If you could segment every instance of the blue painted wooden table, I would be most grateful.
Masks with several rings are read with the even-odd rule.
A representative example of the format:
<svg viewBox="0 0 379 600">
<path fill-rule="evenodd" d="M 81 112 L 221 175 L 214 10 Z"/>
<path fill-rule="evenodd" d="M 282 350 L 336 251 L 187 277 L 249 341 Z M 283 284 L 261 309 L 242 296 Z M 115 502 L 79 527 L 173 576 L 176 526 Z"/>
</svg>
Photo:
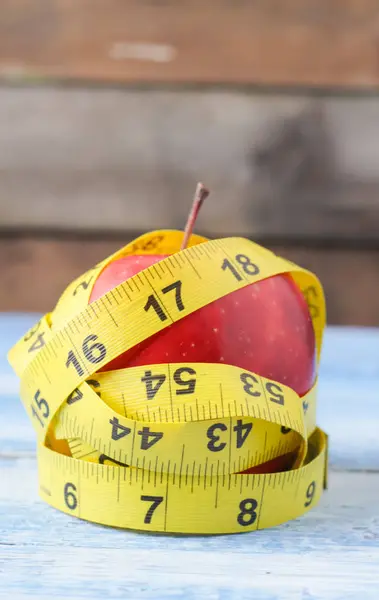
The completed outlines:
<svg viewBox="0 0 379 600">
<path fill-rule="evenodd" d="M 34 598 L 41 600 L 107 599 L 126 598 L 130 599 L 237 600 L 253 599 L 272 600 L 379 600 L 379 330 L 332 328 L 327 329 L 320 378 L 318 422 L 330 435 L 330 465 L 329 489 L 318 506 L 302 518 L 273 529 L 231 536 L 185 538 L 144 534 L 95 526 L 60 513 L 42 503 L 38 497 L 34 434 L 17 396 L 18 384 L 5 360 L 5 352 L 39 316 L 33 315 L 0 315 L 0 598 L 19 600 Z"/>
</svg>

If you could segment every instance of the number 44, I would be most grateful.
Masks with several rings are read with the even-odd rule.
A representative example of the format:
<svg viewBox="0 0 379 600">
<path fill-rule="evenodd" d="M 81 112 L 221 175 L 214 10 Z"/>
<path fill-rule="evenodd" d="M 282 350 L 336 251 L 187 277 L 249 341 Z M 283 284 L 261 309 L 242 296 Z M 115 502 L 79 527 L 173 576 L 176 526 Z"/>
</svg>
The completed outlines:
<svg viewBox="0 0 379 600">
<path fill-rule="evenodd" d="M 163 432 L 157 432 L 151 431 L 149 427 L 144 427 L 136 433 L 141 436 L 141 444 L 140 446 L 141 450 L 147 450 L 150 448 L 161 439 L 163 438 Z M 131 434 L 132 430 L 126 426 L 120 423 L 118 418 L 114 417 L 108 422 L 112 425 L 112 429 L 111 436 L 112 440 L 117 441 L 130 434 Z"/>
</svg>

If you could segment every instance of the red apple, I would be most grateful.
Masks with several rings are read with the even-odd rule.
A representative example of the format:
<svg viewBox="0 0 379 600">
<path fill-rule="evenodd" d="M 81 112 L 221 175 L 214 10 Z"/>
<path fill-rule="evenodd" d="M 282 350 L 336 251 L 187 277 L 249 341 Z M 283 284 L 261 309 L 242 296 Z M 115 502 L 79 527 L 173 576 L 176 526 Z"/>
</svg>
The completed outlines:
<svg viewBox="0 0 379 600">
<path fill-rule="evenodd" d="M 288 273 L 271 277 L 238 290 L 207 305 L 152 336 L 121 355 L 106 366 L 107 370 L 161 363 L 197 362 L 222 363 L 233 365 L 251 371 L 289 386 L 302 396 L 312 387 L 315 377 L 316 357 L 315 336 L 308 307 L 302 294 Z M 145 268 L 163 259 L 164 255 L 126 256 L 109 264 L 101 273 L 94 285 L 90 298 L 91 303 Z M 184 233 L 182 247 L 186 247 L 200 209 L 209 191 L 199 182 Z M 290 468 L 296 453 L 290 453 L 243 472 L 251 473 L 273 472 Z"/>
<path fill-rule="evenodd" d="M 192 362 L 218 362 L 234 365 L 290 386 L 302 397 L 311 387 L 315 376 L 315 340 L 313 326 L 305 299 L 289 275 L 277 275 L 245 287 L 217 300 L 185 317 L 119 356 L 107 366 L 107 370 L 161 363 Z M 104 269 L 95 283 L 90 298 L 90 303 L 145 268 L 163 259 L 164 255 L 142 255 L 124 257 L 113 262 Z"/>
<path fill-rule="evenodd" d="M 236 366 L 251 371 L 289 386 L 302 396 L 312 387 L 315 376 L 315 360 L 316 354 L 314 330 L 306 301 L 289 274 L 274 276 L 247 286 L 215 301 L 176 322 L 124 353 L 107 365 L 106 370 L 163 363 L 194 362 L 219 362 Z M 94 301 L 116 286 L 145 268 L 163 259 L 164 255 L 142 255 L 124 257 L 113 262 L 104 269 L 96 281 L 90 297 L 90 302 Z M 250 469 L 245 472 L 275 472 L 289 467 L 294 457 L 287 455 Z"/>
</svg>

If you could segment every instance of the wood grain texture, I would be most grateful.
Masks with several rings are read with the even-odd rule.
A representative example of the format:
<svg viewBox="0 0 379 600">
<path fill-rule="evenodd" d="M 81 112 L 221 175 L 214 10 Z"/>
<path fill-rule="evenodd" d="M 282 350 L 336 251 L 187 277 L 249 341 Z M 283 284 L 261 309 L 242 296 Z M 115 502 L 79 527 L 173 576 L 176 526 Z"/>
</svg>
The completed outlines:
<svg viewBox="0 0 379 600">
<path fill-rule="evenodd" d="M 46 312 L 52 309 L 66 286 L 76 277 L 113 252 L 127 243 L 131 238 L 126 233 L 125 237 L 116 238 L 112 240 L 67 238 L 55 239 L 18 236 L 0 238 L 0 311 L 37 311 Z M 315 272 L 324 286 L 327 298 L 328 322 L 332 324 L 379 326 L 379 308 L 377 299 L 379 292 L 379 250 L 365 250 L 321 248 L 317 247 L 270 244 L 262 243 L 277 253 Z"/>
<path fill-rule="evenodd" d="M 332 471 L 330 475 L 329 489 L 318 506 L 305 516 L 277 528 L 242 535 L 197 537 L 149 535 L 97 526 L 65 515 L 43 504 L 37 494 L 37 475 L 32 428 L 17 396 L 16 380 L 5 361 L 5 352 L 36 319 L 37 315 L 0 315 L 0 599 L 76 600 L 87 598 L 94 600 L 128 598 L 134 600 L 251 600 L 354 600 L 377 600 L 379 549 L 379 445 L 377 433 L 379 420 L 378 388 L 379 384 L 379 329 L 327 328 L 320 378 L 321 382 L 318 422 L 330 433 Z"/>
<path fill-rule="evenodd" d="M 74 3 L 67 0 L 3 0 L 0 24 L 0 73 L 5 77 L 40 78 L 49 77 L 124 82 L 213 82 L 327 86 L 342 86 L 365 88 L 377 86 L 379 80 L 378 57 L 378 30 L 379 8 L 376 0 L 350 0 L 346 2 L 335 0 L 262 0 L 252 1 L 212 0 L 205 4 L 199 0 L 187 0 L 183 2 L 146 0 L 78 0 Z"/>
<path fill-rule="evenodd" d="M 201 215 L 201 227 L 212 235 L 238 234 L 290 239 L 306 239 L 375 242 L 379 239 L 379 105 L 375 98 L 351 99 L 327 97 L 314 99 L 304 96 L 260 95 L 242 92 L 210 91 L 147 91 L 22 88 L 3 88 L 0 93 L 0 228 L 105 231 L 143 230 L 163 227 L 183 227 L 196 182 L 201 179 L 211 188 L 212 194 Z"/>
</svg>

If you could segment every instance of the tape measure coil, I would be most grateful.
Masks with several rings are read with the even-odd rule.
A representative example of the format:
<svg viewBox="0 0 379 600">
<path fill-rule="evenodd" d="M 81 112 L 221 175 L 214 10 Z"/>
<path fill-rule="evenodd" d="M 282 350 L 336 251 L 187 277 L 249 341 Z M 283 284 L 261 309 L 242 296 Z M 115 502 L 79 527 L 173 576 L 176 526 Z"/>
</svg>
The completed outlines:
<svg viewBox="0 0 379 600">
<path fill-rule="evenodd" d="M 77 279 L 65 290 L 53 312 L 43 317 L 9 353 L 10 362 L 21 379 L 21 398 L 37 432 L 40 485 L 41 496 L 50 504 L 68 513 L 93 521 L 120 527 L 184 533 L 214 533 L 243 531 L 275 525 L 300 515 L 316 503 L 320 496 L 326 479 L 326 436 L 316 425 L 316 386 L 302 399 L 289 387 L 229 365 L 189 363 L 137 367 L 110 372 L 98 372 L 101 368 L 125 351 L 172 323 L 213 301 L 247 285 L 276 274 L 290 272 L 310 305 L 319 359 L 325 322 L 325 303 L 321 285 L 314 275 L 247 240 L 236 238 L 209 241 L 199 236 L 192 236 L 190 248 L 178 253 L 183 232 L 161 231 L 142 236 Z M 113 260 L 132 253 L 172 254 L 167 258 L 150 267 L 88 305 L 92 287 L 102 269 Z M 240 471 L 294 451 L 298 452 L 296 467 L 287 472 L 263 475 L 240 475 Z"/>
</svg>

